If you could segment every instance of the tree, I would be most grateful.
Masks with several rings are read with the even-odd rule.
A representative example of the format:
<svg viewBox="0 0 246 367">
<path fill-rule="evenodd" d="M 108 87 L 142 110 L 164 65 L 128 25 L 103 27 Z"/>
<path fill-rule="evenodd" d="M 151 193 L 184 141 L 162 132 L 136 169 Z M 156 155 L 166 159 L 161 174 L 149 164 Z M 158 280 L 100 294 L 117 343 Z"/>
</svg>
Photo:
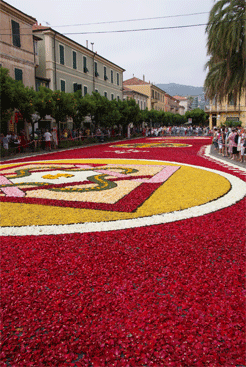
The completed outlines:
<svg viewBox="0 0 246 367">
<path fill-rule="evenodd" d="M 76 114 L 77 110 L 77 103 L 75 98 L 73 94 L 71 93 L 66 93 L 58 90 L 53 92 L 52 93 L 52 107 L 51 116 L 55 119 L 59 129 L 59 122 L 61 122 L 65 121 L 67 117 L 72 117 Z"/>
<path fill-rule="evenodd" d="M 83 97 L 82 98 L 82 94 L 80 90 L 74 93 L 74 94 L 77 104 L 77 110 L 73 120 L 74 122 L 74 124 L 77 129 L 81 127 L 81 122 L 83 122 L 86 116 L 90 114 L 91 110 L 91 96 L 88 94 L 87 94 Z"/>
<path fill-rule="evenodd" d="M 119 112 L 120 112 L 120 118 L 119 123 L 122 125 L 123 129 L 123 135 L 127 135 L 127 127 L 129 123 L 137 124 L 141 119 L 141 114 L 140 109 L 138 105 L 135 100 L 136 99 L 128 99 L 124 101 L 119 100 L 117 104 Z"/>
<path fill-rule="evenodd" d="M 34 100 L 35 109 L 38 114 L 39 114 L 40 118 L 40 119 L 44 119 L 46 115 L 52 115 L 53 111 L 55 107 L 55 103 L 52 97 L 53 93 L 51 89 L 44 87 L 41 86 L 38 92 L 36 92 Z"/>
<path fill-rule="evenodd" d="M 1 67 L 0 70 L 0 108 L 1 128 L 1 132 L 7 133 L 7 123 L 11 117 L 14 111 L 15 105 L 15 82 L 9 75 L 9 70 Z"/>
<path fill-rule="evenodd" d="M 186 121 L 187 120 L 190 118 L 192 118 L 192 124 L 197 125 L 204 125 L 207 120 L 208 116 L 207 115 L 204 111 L 204 110 L 198 108 L 190 111 L 187 111 L 185 114 Z"/>
<path fill-rule="evenodd" d="M 205 81 L 204 86 L 207 98 L 212 99 L 216 98 L 220 103 L 226 96 L 229 100 L 233 99 L 236 104 L 246 86 L 246 45 L 245 36 L 246 14 L 246 5 L 245 0 L 218 0 L 211 10 L 206 31 L 208 35 L 207 50 L 210 58 L 205 67 L 209 69 Z"/>
<path fill-rule="evenodd" d="M 36 93 L 32 88 L 26 87 L 25 87 L 21 81 L 17 81 L 19 82 L 15 82 L 15 100 L 14 104 L 16 109 L 20 112 L 24 120 L 29 123 L 32 122 L 32 115 L 35 111 L 35 101 L 34 103 L 35 97 L 35 93 Z"/>
<path fill-rule="evenodd" d="M 26 122 L 32 122 L 32 115 L 35 111 L 34 100 L 35 92 L 32 88 L 26 87 L 23 85 L 22 81 L 16 81 L 8 75 L 9 71 L 4 68 L 0 68 L 0 80 L 1 110 L 1 129 L 6 133 L 7 128 L 7 124 L 16 109 L 19 111 Z"/>
</svg>

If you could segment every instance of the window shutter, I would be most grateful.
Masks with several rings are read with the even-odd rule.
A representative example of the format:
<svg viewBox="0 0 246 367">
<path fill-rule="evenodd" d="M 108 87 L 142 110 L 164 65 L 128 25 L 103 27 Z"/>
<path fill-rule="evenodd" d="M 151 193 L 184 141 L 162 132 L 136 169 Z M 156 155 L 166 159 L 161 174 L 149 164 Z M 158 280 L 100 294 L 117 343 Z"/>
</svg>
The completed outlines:
<svg viewBox="0 0 246 367">
<path fill-rule="evenodd" d="M 65 81 L 63 80 L 61 80 L 61 91 L 65 92 Z"/>
<path fill-rule="evenodd" d="M 23 79 L 23 73 L 21 69 L 16 69 L 15 67 L 15 80 L 18 81 L 22 81 Z"/>
<path fill-rule="evenodd" d="M 83 58 L 83 68 L 85 73 L 89 72 L 88 71 L 87 66 L 87 60 L 85 56 Z"/>
<path fill-rule="evenodd" d="M 60 64 L 64 65 L 64 46 L 60 45 L 59 44 L 60 54 Z"/>
<path fill-rule="evenodd" d="M 19 23 L 15 22 L 16 21 L 11 20 L 12 26 L 12 35 L 13 45 L 19 47 L 21 47 L 20 38 L 20 30 Z"/>
<path fill-rule="evenodd" d="M 77 69 L 77 63 L 76 56 L 77 56 L 75 51 L 73 51 L 73 69 Z"/>
</svg>

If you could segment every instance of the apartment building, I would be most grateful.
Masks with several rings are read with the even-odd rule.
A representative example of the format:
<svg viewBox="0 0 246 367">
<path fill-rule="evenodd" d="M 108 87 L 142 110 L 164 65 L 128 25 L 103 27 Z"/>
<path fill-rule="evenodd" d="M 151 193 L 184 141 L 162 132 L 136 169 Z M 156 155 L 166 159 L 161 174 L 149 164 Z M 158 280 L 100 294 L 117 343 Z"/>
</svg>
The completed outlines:
<svg viewBox="0 0 246 367">
<path fill-rule="evenodd" d="M 164 91 L 156 86 L 149 82 L 149 83 L 145 82 L 144 77 L 143 76 L 143 80 L 133 77 L 133 78 L 126 80 L 123 82 L 123 86 L 135 91 L 143 94 L 148 96 L 147 105 L 148 110 L 154 109 L 160 111 L 165 111 L 165 91 Z"/>
<path fill-rule="evenodd" d="M 220 126 L 224 124 L 229 121 L 235 122 L 240 121 L 242 122 L 242 126 L 246 127 L 246 90 L 244 90 L 240 98 L 235 105 L 233 100 L 228 103 L 228 100 L 225 98 L 222 103 L 216 103 L 216 101 L 210 101 L 210 106 L 204 111 L 209 114 L 209 127 L 212 128 L 215 126 Z"/>
<path fill-rule="evenodd" d="M 35 88 L 35 71 L 38 61 L 36 51 L 38 38 L 33 36 L 32 29 L 33 24 L 35 24 L 36 19 L 24 13 L 5 2 L 6 1 L 1 0 L 0 3 L 1 30 L 0 35 L 0 66 L 9 69 L 9 75 L 14 79 L 18 81 L 21 80 L 25 86 L 31 87 Z"/>
<path fill-rule="evenodd" d="M 179 100 L 179 105 L 183 107 L 184 107 L 184 115 L 185 113 L 185 112 L 191 109 L 190 101 L 187 97 L 175 95 L 176 96 L 172 96 L 176 99 Z"/>
<path fill-rule="evenodd" d="M 130 99 L 135 99 L 135 100 L 138 105 L 140 109 L 141 110 L 145 110 L 147 106 L 148 100 L 148 96 L 142 93 L 138 92 L 126 87 L 127 86 L 123 86 L 123 100 Z"/>
<path fill-rule="evenodd" d="M 99 55 L 87 46 L 85 47 L 63 35 L 49 27 L 45 27 L 37 24 L 33 26 L 33 33 L 41 39 L 38 43 L 39 65 L 36 71 L 36 90 L 40 85 L 44 85 L 48 83 L 50 89 L 55 90 L 60 90 L 66 92 L 74 92 L 80 89 L 84 97 L 87 93 L 92 94 L 93 91 L 97 92 L 111 100 L 116 99 L 122 99 L 123 95 L 123 75 L 124 69 L 103 57 Z"/>
<path fill-rule="evenodd" d="M 174 97 L 169 95 L 170 94 L 165 93 L 165 111 L 168 112 L 175 113 L 173 114 L 178 114 L 180 109 L 179 106 L 179 100 L 175 98 Z"/>
</svg>

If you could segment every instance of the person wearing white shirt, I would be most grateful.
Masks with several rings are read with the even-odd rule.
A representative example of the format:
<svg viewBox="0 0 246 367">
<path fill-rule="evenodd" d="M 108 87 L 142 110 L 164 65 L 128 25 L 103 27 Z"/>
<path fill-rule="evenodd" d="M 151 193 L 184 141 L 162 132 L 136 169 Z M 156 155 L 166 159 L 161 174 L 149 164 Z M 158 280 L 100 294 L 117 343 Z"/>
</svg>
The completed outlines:
<svg viewBox="0 0 246 367">
<path fill-rule="evenodd" d="M 46 131 L 43 136 L 44 136 L 45 144 L 45 149 L 48 150 L 48 149 L 51 150 L 51 139 L 52 135 L 47 129 Z"/>
</svg>

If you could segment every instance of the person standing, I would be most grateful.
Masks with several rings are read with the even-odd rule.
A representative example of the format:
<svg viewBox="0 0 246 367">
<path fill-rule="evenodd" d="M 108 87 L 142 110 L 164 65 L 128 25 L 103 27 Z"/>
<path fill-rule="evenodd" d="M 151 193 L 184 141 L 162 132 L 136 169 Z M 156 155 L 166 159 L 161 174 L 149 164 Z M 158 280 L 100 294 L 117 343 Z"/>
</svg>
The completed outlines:
<svg viewBox="0 0 246 367">
<path fill-rule="evenodd" d="M 240 132 L 240 155 L 239 160 L 240 162 L 244 162 L 244 158 L 246 143 L 246 133 L 245 135 L 246 129 L 242 128 Z"/>
<path fill-rule="evenodd" d="M 48 128 L 44 134 L 45 146 L 45 150 L 51 150 L 51 139 L 52 135 L 51 134 L 48 130 Z"/>
<path fill-rule="evenodd" d="M 232 148 L 232 155 L 231 159 L 235 160 L 237 159 L 238 149 L 237 151 L 238 138 L 238 134 L 236 129 L 234 129 L 236 128 L 232 129 L 232 134 L 230 134 L 229 139 L 231 140 Z"/>
<path fill-rule="evenodd" d="M 52 133 L 52 138 L 54 149 L 56 149 L 58 145 L 58 139 L 57 132 L 57 128 L 53 128 Z"/>
<path fill-rule="evenodd" d="M 3 148 L 7 150 L 8 150 L 9 146 L 9 140 L 7 136 L 3 136 L 2 139 Z"/>
</svg>

